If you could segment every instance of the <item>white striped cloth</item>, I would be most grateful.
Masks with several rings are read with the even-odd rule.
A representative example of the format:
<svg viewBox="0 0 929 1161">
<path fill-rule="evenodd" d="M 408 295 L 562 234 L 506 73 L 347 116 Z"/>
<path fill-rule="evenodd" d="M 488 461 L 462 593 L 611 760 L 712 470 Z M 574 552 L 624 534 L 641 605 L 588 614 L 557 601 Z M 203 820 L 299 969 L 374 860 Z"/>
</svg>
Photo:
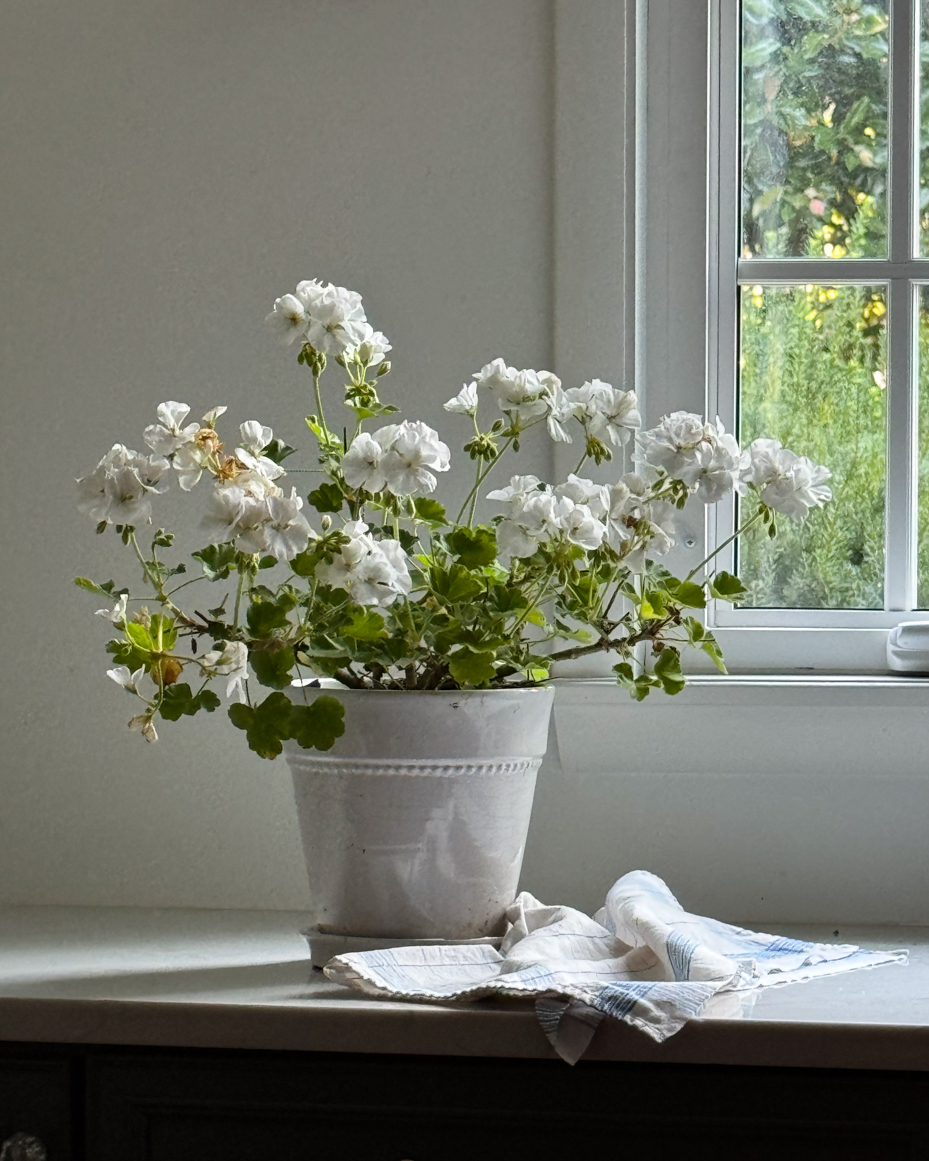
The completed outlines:
<svg viewBox="0 0 929 1161">
<path fill-rule="evenodd" d="M 545 906 L 527 892 L 521 893 L 507 912 L 508 928 L 500 946 L 439 944 L 344 954 L 333 958 L 325 968 L 327 978 L 378 997 L 439 1002 L 459 1001 L 495 995 L 536 998 L 539 1021 L 558 1053 L 572 1063 L 581 1057 L 603 1016 L 622 1019 L 660 1042 L 676 1032 L 718 993 L 744 991 L 891 963 L 906 963 L 907 951 L 870 951 L 851 945 L 816 944 L 755 932 L 685 912 L 663 881 L 647 871 L 633 871 L 618 880 L 593 918 L 567 906 Z"/>
</svg>

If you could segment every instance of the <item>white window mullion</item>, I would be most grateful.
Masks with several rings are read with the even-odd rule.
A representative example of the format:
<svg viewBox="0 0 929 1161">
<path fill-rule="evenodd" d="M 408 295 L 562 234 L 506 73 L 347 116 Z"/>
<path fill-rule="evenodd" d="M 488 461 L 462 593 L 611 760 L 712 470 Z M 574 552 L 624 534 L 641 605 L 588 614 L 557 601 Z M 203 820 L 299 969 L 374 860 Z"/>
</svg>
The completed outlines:
<svg viewBox="0 0 929 1161">
<path fill-rule="evenodd" d="M 707 205 L 708 209 L 707 260 L 708 339 L 707 344 L 707 415 L 723 419 L 729 430 L 736 430 L 739 346 L 739 309 L 738 256 L 741 235 L 740 156 L 740 33 L 739 0 L 720 0 L 710 6 L 708 41 L 710 59 L 708 137 Z M 733 533 L 736 510 L 734 502 L 706 507 L 706 547 L 726 542 Z M 732 570 L 736 554 L 732 545 L 717 557 L 717 567 Z M 708 624 L 714 624 L 714 607 L 708 611 Z"/>
<path fill-rule="evenodd" d="M 915 190 L 917 71 L 915 66 L 917 53 L 915 12 L 917 0 L 895 0 L 891 5 L 891 45 L 889 161 L 889 262 L 900 274 L 890 279 L 888 301 L 887 457 L 885 559 L 885 608 L 902 611 L 914 608 L 916 583 L 915 526 L 916 496 L 914 463 L 916 415 L 915 398 L 915 305 L 913 284 L 905 279 L 905 267 L 913 262 L 915 251 Z"/>
</svg>

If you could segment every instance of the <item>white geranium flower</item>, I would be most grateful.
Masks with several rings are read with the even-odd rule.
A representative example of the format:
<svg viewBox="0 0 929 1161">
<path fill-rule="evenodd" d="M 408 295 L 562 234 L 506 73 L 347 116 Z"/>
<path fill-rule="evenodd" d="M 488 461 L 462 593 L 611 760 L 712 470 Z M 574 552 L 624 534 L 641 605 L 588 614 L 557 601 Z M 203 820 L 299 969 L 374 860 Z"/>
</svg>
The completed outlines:
<svg viewBox="0 0 929 1161">
<path fill-rule="evenodd" d="M 666 553 L 673 545 L 672 536 L 677 509 L 666 501 L 650 500 L 651 482 L 640 473 L 625 473 L 610 490 L 610 505 L 607 517 L 607 541 L 615 548 L 619 549 L 636 535 L 643 537 L 649 544 L 649 550 L 661 555 Z M 638 570 L 634 560 L 626 559 L 635 572 L 644 567 L 644 549 L 640 552 Z"/>
<path fill-rule="evenodd" d="M 401 595 L 408 595 L 412 588 L 412 579 L 409 572 L 409 558 L 399 541 L 392 539 L 383 539 L 377 543 L 377 548 L 388 562 L 394 573 L 391 584 L 395 591 Z"/>
<path fill-rule="evenodd" d="M 184 427 L 180 427 L 190 410 L 188 405 L 168 400 L 155 410 L 159 423 L 150 425 L 144 429 L 143 436 L 144 440 L 157 455 L 167 457 L 185 444 L 192 441 L 199 430 L 199 424 L 195 422 Z"/>
<path fill-rule="evenodd" d="M 127 609 L 128 593 L 121 593 L 118 597 L 115 605 L 110 609 L 105 608 L 96 610 L 95 615 L 103 617 L 116 625 L 123 625 L 127 617 Z"/>
<path fill-rule="evenodd" d="M 386 488 L 395 495 L 413 496 L 427 494 L 435 490 L 438 483 L 432 471 L 448 472 L 450 464 L 450 452 L 448 446 L 438 439 L 438 433 L 420 421 L 405 421 L 398 426 L 383 461 L 383 470 L 386 477 Z"/>
<path fill-rule="evenodd" d="M 586 505 L 595 518 L 602 519 L 610 509 L 610 489 L 608 485 L 595 484 L 592 480 L 577 477 L 574 473 L 568 475 L 566 481 L 554 488 L 554 496 L 561 498 L 566 498 L 577 504 Z"/>
<path fill-rule="evenodd" d="M 556 501 L 555 512 L 558 525 L 570 542 L 588 551 L 593 551 L 600 547 L 606 535 L 606 525 L 594 516 L 586 504 L 578 504 L 566 497 L 561 497 Z"/>
<path fill-rule="evenodd" d="M 243 486 L 248 482 L 254 484 L 262 495 L 268 494 L 267 484 L 278 479 L 286 474 L 285 469 L 268 457 L 253 454 L 240 446 L 235 453 L 235 457 L 245 470 L 236 477 L 236 482 Z"/>
<path fill-rule="evenodd" d="M 108 522 L 124 525 L 137 525 L 144 522 L 151 522 L 152 514 L 149 491 L 131 467 L 121 467 L 108 474 L 105 483 L 105 489 L 108 502 L 105 516 L 100 517 Z"/>
<path fill-rule="evenodd" d="M 529 418 L 545 414 L 549 407 L 543 396 L 544 386 L 537 372 L 529 369 L 520 371 L 506 365 L 502 359 L 496 358 L 482 368 L 475 378 L 478 387 L 487 387 L 494 395 L 500 409 L 520 418 Z"/>
<path fill-rule="evenodd" d="M 364 432 L 356 436 L 342 460 L 341 466 L 345 481 L 352 488 L 362 488 L 371 493 L 379 492 L 385 489 L 387 480 L 383 465 L 386 451 L 393 439 L 393 431 L 383 434 L 387 429 L 381 429 L 377 436 Z M 397 425 L 390 425 L 391 429 L 396 429 Z"/>
<path fill-rule="evenodd" d="M 307 314 L 311 314 L 317 303 L 321 302 L 327 291 L 331 288 L 331 284 L 324 283 L 319 280 L 302 280 L 296 287 L 295 295 Z"/>
<path fill-rule="evenodd" d="M 285 344 L 290 344 L 294 339 L 305 336 L 309 320 L 305 303 L 294 294 L 286 294 L 275 300 L 272 312 L 267 317 L 266 321 L 278 338 Z"/>
<path fill-rule="evenodd" d="M 664 417 L 658 425 L 640 436 L 640 458 L 643 462 L 666 472 L 670 478 L 680 480 L 689 486 L 694 486 L 712 461 L 718 442 L 718 431 L 714 425 L 705 423 L 698 414 L 679 411 Z"/>
<path fill-rule="evenodd" d="M 138 684 L 143 677 L 145 672 L 144 667 L 141 667 L 132 674 L 126 665 L 121 665 L 107 671 L 106 675 L 129 692 L 134 693 L 138 693 Z"/>
<path fill-rule="evenodd" d="M 341 354 L 349 348 L 356 347 L 364 340 L 366 320 L 360 295 L 341 287 L 329 286 L 314 296 L 315 300 L 309 308 L 309 324 L 306 331 L 307 340 L 318 351 L 334 355 Z"/>
<path fill-rule="evenodd" d="M 601 413 L 609 404 L 609 397 L 607 393 L 612 389 L 605 383 L 597 379 L 585 382 L 581 387 L 565 390 L 565 396 L 568 403 L 573 409 L 574 414 L 587 428 L 593 422 L 597 420 Z"/>
<path fill-rule="evenodd" d="M 697 458 L 701 465 L 694 481 L 694 497 L 705 504 L 715 504 L 732 492 L 733 488 L 738 485 L 742 453 L 734 436 L 726 433 L 721 421 L 717 420 L 715 446 L 710 454 L 705 448 L 699 451 Z"/>
<path fill-rule="evenodd" d="M 172 459 L 173 466 L 177 473 L 178 485 L 185 491 L 190 491 L 200 479 L 210 455 L 210 450 L 194 441 L 183 446 L 176 451 Z"/>
<path fill-rule="evenodd" d="M 273 440 L 273 430 L 257 421 L 253 420 L 244 422 L 240 426 L 240 441 L 243 448 L 254 456 L 259 457 L 264 449 Z"/>
<path fill-rule="evenodd" d="M 408 557 L 398 542 L 393 540 L 375 541 L 364 522 L 353 521 L 346 524 L 342 531 L 349 539 L 329 564 L 323 562 L 316 567 L 316 575 L 326 584 L 345 589 L 356 603 L 367 606 L 386 607 L 393 603 L 398 596 L 411 592 L 412 582 L 408 569 Z"/>
<path fill-rule="evenodd" d="M 222 648 L 213 650 L 204 655 L 201 660 L 202 666 L 220 676 L 228 677 L 225 693 L 227 700 L 235 699 L 240 702 L 246 702 L 245 684 L 247 677 L 248 650 L 243 642 L 226 641 Z"/>
<path fill-rule="evenodd" d="M 168 481 L 166 477 L 170 471 L 171 464 L 168 459 L 157 455 L 147 456 L 137 452 L 128 452 L 124 465 L 134 471 L 143 487 L 149 492 L 162 493 L 166 491 L 168 486 Z"/>
<path fill-rule="evenodd" d="M 576 415 L 576 406 L 561 387 L 561 381 L 549 372 L 539 372 L 539 378 L 543 385 L 543 399 L 547 406 L 546 426 L 550 437 L 556 442 L 573 443 L 572 437 L 563 425 Z"/>
<path fill-rule="evenodd" d="M 497 539 L 501 558 L 532 556 L 542 542 L 557 534 L 560 529 L 560 511 L 557 506 L 559 502 L 550 491 L 536 491 L 522 494 L 515 492 L 510 502 L 510 510 L 507 516 L 497 527 Z"/>
<path fill-rule="evenodd" d="M 224 414 L 228 409 L 225 405 L 220 405 L 209 410 L 202 418 L 201 423 L 206 426 L 211 427 L 215 426 L 216 420 Z"/>
<path fill-rule="evenodd" d="M 137 523 L 152 516 L 150 505 L 144 498 L 145 493 L 162 492 L 168 487 L 163 478 L 170 466 L 168 460 L 158 456 L 147 456 L 116 443 L 99 462 L 93 472 L 77 480 L 79 510 L 99 521 L 122 523 Z M 135 520 L 129 520 L 126 513 L 134 513 L 139 517 Z"/>
<path fill-rule="evenodd" d="M 507 487 L 489 492 L 486 496 L 487 499 L 508 503 L 516 502 L 521 503 L 532 494 L 539 490 L 541 483 L 540 479 L 533 475 L 515 475 L 511 477 L 510 483 Z"/>
<path fill-rule="evenodd" d="M 761 501 L 769 507 L 794 519 L 803 520 L 813 507 L 820 507 L 833 496 L 831 490 L 824 482 L 832 476 L 829 469 L 795 453 L 782 446 L 778 440 L 758 439 L 753 442 L 743 455 L 740 467 L 740 482 L 744 485 L 752 485 L 758 490 Z"/>
<path fill-rule="evenodd" d="M 344 354 L 347 362 L 357 358 L 360 362 L 367 366 L 375 365 L 379 366 L 384 360 L 387 353 L 392 350 L 392 346 L 383 333 L 376 330 L 366 321 L 362 326 L 362 337 L 357 346 L 353 348 L 347 348 Z"/>
<path fill-rule="evenodd" d="M 602 442 L 609 442 L 615 447 L 626 445 L 635 431 L 641 426 L 641 417 L 635 392 L 617 389 L 599 380 L 593 380 L 579 389 L 591 388 L 585 408 L 588 433 Z"/>
<path fill-rule="evenodd" d="M 478 407 L 478 397 L 476 381 L 469 384 L 464 384 L 460 392 L 444 404 L 444 410 L 451 412 L 474 416 Z"/>
<path fill-rule="evenodd" d="M 250 532 L 263 524 L 267 511 L 264 500 L 248 495 L 245 488 L 236 483 L 215 487 L 212 493 L 200 526 L 209 534 L 211 541 L 222 543 L 233 540 L 244 532 Z M 262 551 L 260 547 L 251 551 Z"/>
<path fill-rule="evenodd" d="M 279 562 L 291 560 L 306 548 L 309 540 L 318 538 L 301 512 L 304 502 L 293 487 L 289 498 L 273 496 L 267 500 L 268 519 L 264 531 L 264 549 Z"/>
</svg>

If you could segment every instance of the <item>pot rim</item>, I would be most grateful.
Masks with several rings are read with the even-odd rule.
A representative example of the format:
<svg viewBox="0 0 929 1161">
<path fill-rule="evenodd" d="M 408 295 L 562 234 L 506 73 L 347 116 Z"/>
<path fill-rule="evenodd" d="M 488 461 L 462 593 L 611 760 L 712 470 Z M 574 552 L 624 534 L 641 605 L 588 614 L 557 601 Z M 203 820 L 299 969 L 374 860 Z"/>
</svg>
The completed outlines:
<svg viewBox="0 0 929 1161">
<path fill-rule="evenodd" d="M 420 690 L 355 688 L 338 683 L 323 684 L 321 679 L 320 685 L 295 686 L 288 687 L 292 695 L 299 695 L 301 690 L 311 690 L 317 692 L 358 695 L 387 694 L 409 697 L 415 695 L 432 697 L 465 698 L 498 694 L 537 694 L 552 691 L 555 687 L 553 683 L 534 686 L 497 687 L 486 689 L 454 690 Z"/>
</svg>

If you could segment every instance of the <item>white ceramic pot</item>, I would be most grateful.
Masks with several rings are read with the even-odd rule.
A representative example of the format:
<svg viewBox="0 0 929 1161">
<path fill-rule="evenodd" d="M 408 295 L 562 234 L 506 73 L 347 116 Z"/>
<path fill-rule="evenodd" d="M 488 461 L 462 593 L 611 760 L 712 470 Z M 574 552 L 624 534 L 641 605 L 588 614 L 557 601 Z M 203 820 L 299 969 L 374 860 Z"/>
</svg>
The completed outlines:
<svg viewBox="0 0 929 1161">
<path fill-rule="evenodd" d="M 515 896 L 529 822 L 537 772 L 546 749 L 553 692 L 551 688 L 455 692 L 373 691 L 340 689 L 305 690 L 308 696 L 335 695 L 345 706 L 345 732 L 330 751 L 303 750 L 291 742 L 287 747 L 310 886 L 313 929 L 320 934 L 395 941 L 464 940 L 496 935 L 502 928 L 505 910 Z"/>
</svg>

